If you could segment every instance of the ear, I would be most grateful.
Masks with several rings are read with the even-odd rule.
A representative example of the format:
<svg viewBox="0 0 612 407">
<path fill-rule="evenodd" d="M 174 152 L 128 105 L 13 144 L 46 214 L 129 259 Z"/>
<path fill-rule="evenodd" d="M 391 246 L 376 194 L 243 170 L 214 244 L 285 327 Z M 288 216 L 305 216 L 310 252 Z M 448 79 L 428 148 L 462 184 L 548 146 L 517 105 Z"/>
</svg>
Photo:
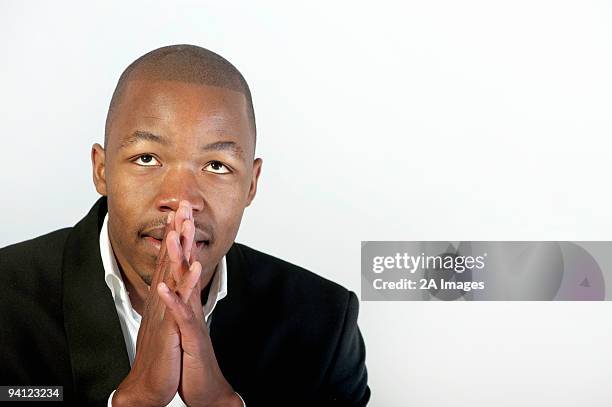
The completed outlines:
<svg viewBox="0 0 612 407">
<path fill-rule="evenodd" d="M 249 206 L 255 197 L 256 194 L 258 181 L 261 170 L 261 167 L 263 162 L 261 158 L 254 159 L 253 166 L 252 177 L 249 191 L 247 199 L 247 203 L 246 206 Z"/>
<path fill-rule="evenodd" d="M 105 169 L 105 150 L 100 144 L 96 143 L 92 146 L 91 156 L 93 175 L 93 181 L 96 189 L 98 193 L 104 196 L 108 195 L 107 194 L 107 189 Z"/>
</svg>

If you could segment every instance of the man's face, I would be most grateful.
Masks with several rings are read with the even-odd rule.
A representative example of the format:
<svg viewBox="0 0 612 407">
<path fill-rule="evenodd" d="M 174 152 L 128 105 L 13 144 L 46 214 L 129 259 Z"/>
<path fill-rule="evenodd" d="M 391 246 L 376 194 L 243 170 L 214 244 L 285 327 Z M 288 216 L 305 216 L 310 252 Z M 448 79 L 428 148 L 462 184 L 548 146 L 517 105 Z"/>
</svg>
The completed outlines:
<svg viewBox="0 0 612 407">
<path fill-rule="evenodd" d="M 171 81 L 149 80 L 145 77 L 127 83 L 114 114 L 105 151 L 98 145 L 93 147 L 94 178 L 98 192 L 108 197 L 109 233 L 113 250 L 123 268 L 129 267 L 138 274 L 149 284 L 159 250 L 166 218 L 169 211 L 176 211 L 181 200 L 191 203 L 196 229 L 197 252 L 196 259 L 202 264 L 203 272 L 211 271 L 230 248 L 237 234 L 244 210 L 254 198 L 261 164 L 261 159 L 254 160 L 254 136 L 248 119 L 246 99 L 242 93 L 218 87 Z"/>
</svg>

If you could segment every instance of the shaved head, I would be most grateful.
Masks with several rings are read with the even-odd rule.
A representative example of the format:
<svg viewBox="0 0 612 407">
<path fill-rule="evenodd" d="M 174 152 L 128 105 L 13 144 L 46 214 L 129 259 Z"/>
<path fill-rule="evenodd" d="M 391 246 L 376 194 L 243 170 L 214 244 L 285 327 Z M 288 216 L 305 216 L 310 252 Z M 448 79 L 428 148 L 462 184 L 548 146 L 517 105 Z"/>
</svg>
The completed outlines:
<svg viewBox="0 0 612 407">
<path fill-rule="evenodd" d="M 120 76 L 111 100 L 106 120 L 104 147 L 108 145 L 109 134 L 115 111 L 121 102 L 122 96 L 127 84 L 133 79 L 160 80 L 165 80 L 204 85 L 215 86 L 239 92 L 245 96 L 249 120 L 254 139 L 256 136 L 256 128 L 254 112 L 250 90 L 246 81 L 240 72 L 229 61 L 217 54 L 204 48 L 192 45 L 181 44 L 163 47 L 144 54 L 129 65 Z"/>
<path fill-rule="evenodd" d="M 255 123 L 249 87 L 240 72 L 224 58 L 206 49 L 191 45 L 173 45 L 151 51 L 130 64 L 121 75 L 111 100 L 105 127 L 105 145 L 93 144 L 91 153 L 94 183 L 99 194 L 107 196 L 109 240 L 123 276 L 135 286 L 151 285 L 163 239 L 159 232 L 165 228 L 168 211 L 178 212 L 181 201 L 191 206 L 196 243 L 195 258 L 202 266 L 202 276 L 210 276 L 234 242 L 245 210 L 255 197 L 262 159 L 255 157 Z M 143 289 L 143 296 L 148 296 L 148 289 Z"/>
</svg>

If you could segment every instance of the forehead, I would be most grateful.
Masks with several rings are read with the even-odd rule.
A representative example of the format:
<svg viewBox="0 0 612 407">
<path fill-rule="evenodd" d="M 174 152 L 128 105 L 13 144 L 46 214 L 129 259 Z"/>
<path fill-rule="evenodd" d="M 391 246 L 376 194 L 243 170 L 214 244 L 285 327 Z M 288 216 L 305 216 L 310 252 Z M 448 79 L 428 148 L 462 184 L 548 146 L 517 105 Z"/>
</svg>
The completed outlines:
<svg viewBox="0 0 612 407">
<path fill-rule="evenodd" d="M 154 130 L 179 143 L 197 142 L 197 139 L 205 139 L 212 135 L 234 138 L 248 150 L 253 138 L 248 117 L 246 97 L 240 92 L 221 87 L 208 85 L 165 80 L 132 79 L 126 84 L 118 104 L 115 109 L 113 122 L 111 127 L 109 144 L 116 148 L 135 131 L 146 130 Z"/>
</svg>

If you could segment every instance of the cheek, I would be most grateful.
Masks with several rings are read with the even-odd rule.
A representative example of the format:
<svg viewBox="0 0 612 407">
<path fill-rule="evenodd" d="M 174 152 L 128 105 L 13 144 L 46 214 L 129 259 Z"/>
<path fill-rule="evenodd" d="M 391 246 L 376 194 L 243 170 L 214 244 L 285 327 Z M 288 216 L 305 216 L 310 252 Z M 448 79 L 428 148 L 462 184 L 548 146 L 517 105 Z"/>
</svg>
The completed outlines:
<svg viewBox="0 0 612 407">
<path fill-rule="evenodd" d="M 131 245 L 133 242 L 136 234 L 134 222 L 135 216 L 133 212 L 133 206 L 120 195 L 112 195 L 108 194 L 108 203 L 109 221 L 112 225 L 113 234 L 122 246 Z"/>
<path fill-rule="evenodd" d="M 109 177 L 107 186 L 108 198 L 109 215 L 114 226 L 113 231 L 115 237 L 121 245 L 126 258 L 138 253 L 133 249 L 138 240 L 138 230 L 142 223 L 142 213 L 144 206 L 143 198 L 148 187 L 142 183 L 137 182 L 127 174 L 118 171 Z"/>
<path fill-rule="evenodd" d="M 135 176 L 126 171 L 122 171 L 112 175 L 107 183 L 108 195 L 113 196 L 124 201 L 132 202 L 140 200 L 143 197 L 151 194 L 159 188 L 158 182 L 157 178 L 153 177 Z"/>
<path fill-rule="evenodd" d="M 215 227 L 215 237 L 216 241 L 215 246 L 215 257 L 222 257 L 229 249 L 234 241 L 238 231 L 241 222 L 245 207 L 245 195 L 241 189 L 237 188 L 233 189 L 225 189 L 224 191 L 209 195 L 207 201 Z"/>
<path fill-rule="evenodd" d="M 141 218 L 152 198 L 159 187 L 156 179 L 149 177 L 136 177 L 124 171 L 113 175 L 107 185 L 109 204 L 109 210 L 111 200 L 114 201 L 113 209 L 117 211 L 117 214 L 127 223 L 124 225 L 131 227 L 140 225 Z"/>
<path fill-rule="evenodd" d="M 213 215 L 221 232 L 224 233 L 230 232 L 237 228 L 240 223 L 245 206 L 242 191 L 236 190 L 225 194 L 209 201 Z"/>
</svg>

